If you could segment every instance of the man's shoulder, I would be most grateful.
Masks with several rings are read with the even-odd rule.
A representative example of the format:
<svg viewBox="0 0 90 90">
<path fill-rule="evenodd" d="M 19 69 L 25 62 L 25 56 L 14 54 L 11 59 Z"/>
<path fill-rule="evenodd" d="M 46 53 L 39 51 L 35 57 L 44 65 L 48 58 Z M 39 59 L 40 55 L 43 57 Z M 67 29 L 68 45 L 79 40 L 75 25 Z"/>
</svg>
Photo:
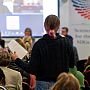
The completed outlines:
<svg viewBox="0 0 90 90">
<path fill-rule="evenodd" d="M 43 37 L 40 38 L 36 41 L 34 45 L 37 45 L 44 42 L 42 41 L 45 41 L 45 38 Z"/>
<path fill-rule="evenodd" d="M 7 77 L 8 76 L 12 76 L 16 77 L 17 76 L 21 76 L 20 72 L 17 71 L 6 67 L 1 67 L 1 68 Z"/>
<path fill-rule="evenodd" d="M 73 40 L 73 37 L 71 35 L 67 35 L 66 37 L 72 40 Z"/>
</svg>

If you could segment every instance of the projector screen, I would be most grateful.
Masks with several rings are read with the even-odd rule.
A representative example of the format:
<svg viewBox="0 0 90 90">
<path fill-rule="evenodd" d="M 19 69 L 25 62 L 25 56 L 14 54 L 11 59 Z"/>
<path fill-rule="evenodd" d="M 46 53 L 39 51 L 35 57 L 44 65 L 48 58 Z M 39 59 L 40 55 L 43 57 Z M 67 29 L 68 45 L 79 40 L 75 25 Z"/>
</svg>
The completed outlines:
<svg viewBox="0 0 90 90">
<path fill-rule="evenodd" d="M 26 27 L 30 27 L 32 30 L 32 36 L 42 36 L 44 33 L 43 23 L 47 15 L 48 16 L 50 14 L 54 14 L 58 16 L 58 0 L 0 0 L 0 30 L 2 34 L 2 37 L 20 37 L 24 36 L 24 31 Z"/>
</svg>

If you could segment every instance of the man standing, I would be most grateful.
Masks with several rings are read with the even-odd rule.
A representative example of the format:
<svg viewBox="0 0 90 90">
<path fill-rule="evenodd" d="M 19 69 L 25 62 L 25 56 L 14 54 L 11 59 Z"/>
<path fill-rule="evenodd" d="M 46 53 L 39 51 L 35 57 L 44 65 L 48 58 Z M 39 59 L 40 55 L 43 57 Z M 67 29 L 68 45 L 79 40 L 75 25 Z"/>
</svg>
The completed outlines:
<svg viewBox="0 0 90 90">
<path fill-rule="evenodd" d="M 68 34 L 69 30 L 67 27 L 62 27 L 61 35 L 62 34 L 63 35 L 70 40 L 71 43 L 73 43 L 73 37 L 72 36 Z"/>
<path fill-rule="evenodd" d="M 31 59 L 28 65 L 27 65 L 20 60 L 17 56 L 15 52 L 12 56 L 16 63 L 18 65 L 26 71 L 36 76 L 37 81 L 35 90 L 47 90 L 53 85 L 56 80 L 58 75 L 63 72 L 69 72 L 69 67 L 72 68 L 74 67 L 74 57 L 72 45 L 68 42 L 68 39 L 61 37 L 57 32 L 59 28 L 60 24 L 60 21 L 58 17 L 54 15 L 50 15 L 46 17 L 44 24 L 45 29 L 47 34 L 46 34 L 40 39 L 35 43 L 32 50 Z"/>
</svg>

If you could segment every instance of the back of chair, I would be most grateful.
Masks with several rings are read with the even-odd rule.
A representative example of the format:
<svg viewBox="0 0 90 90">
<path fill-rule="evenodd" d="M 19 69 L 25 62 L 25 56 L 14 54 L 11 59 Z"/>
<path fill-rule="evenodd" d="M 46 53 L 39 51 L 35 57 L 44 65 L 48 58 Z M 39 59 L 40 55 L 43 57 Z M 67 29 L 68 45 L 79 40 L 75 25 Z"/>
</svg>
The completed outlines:
<svg viewBox="0 0 90 90">
<path fill-rule="evenodd" d="M 23 77 L 23 83 L 22 81 L 23 90 L 30 90 L 30 76 L 29 73 L 27 77 Z"/>
<path fill-rule="evenodd" d="M 22 83 L 23 89 L 24 90 L 30 90 L 30 85 L 28 83 L 24 82 Z"/>
<path fill-rule="evenodd" d="M 7 90 L 4 86 L 0 86 L 0 90 Z"/>
</svg>

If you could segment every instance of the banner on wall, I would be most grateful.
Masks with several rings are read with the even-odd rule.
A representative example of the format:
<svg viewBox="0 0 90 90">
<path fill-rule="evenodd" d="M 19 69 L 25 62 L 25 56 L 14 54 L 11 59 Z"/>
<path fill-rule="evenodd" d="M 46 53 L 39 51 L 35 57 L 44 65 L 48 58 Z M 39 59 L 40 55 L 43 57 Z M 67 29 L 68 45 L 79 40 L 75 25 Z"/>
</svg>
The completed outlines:
<svg viewBox="0 0 90 90">
<path fill-rule="evenodd" d="M 74 40 L 74 44 L 77 48 L 80 60 L 83 59 L 88 58 L 89 55 L 90 57 L 90 0 L 65 0 L 68 2 L 66 2 L 68 5 L 68 7 L 63 7 L 63 11 L 62 9 L 63 13 L 64 11 L 63 12 L 64 8 L 69 8 L 68 13 L 69 11 L 69 14 L 67 18 L 69 19 L 68 22 L 68 26 L 70 30 L 69 31 L 71 36 L 73 36 Z M 64 15 L 62 19 L 63 19 L 61 22 L 63 22 L 64 19 L 65 15 Z M 63 24 L 63 26 L 66 26 L 64 23 Z M 64 0 L 60 0 L 62 1 Z"/>
</svg>

